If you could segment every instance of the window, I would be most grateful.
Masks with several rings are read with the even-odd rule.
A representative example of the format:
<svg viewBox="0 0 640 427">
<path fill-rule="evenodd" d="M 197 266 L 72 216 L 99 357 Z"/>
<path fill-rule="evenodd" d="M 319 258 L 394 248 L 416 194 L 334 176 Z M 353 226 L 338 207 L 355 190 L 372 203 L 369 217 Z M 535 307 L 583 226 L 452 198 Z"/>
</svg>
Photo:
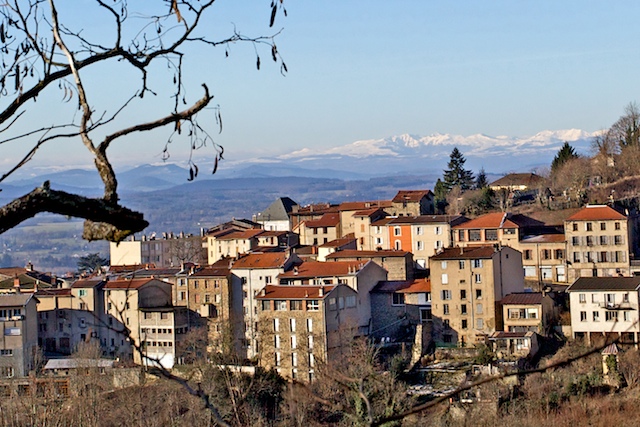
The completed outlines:
<svg viewBox="0 0 640 427">
<path fill-rule="evenodd" d="M 460 242 L 464 242 L 465 240 L 465 230 L 459 230 L 458 233 L 458 239 Z"/>
<path fill-rule="evenodd" d="M 620 230 L 621 228 L 621 226 L 619 222 L 616 222 L 614 225 L 614 229 L 616 230 Z"/>
<path fill-rule="evenodd" d="M 447 304 L 443 304 L 443 313 L 444 315 L 448 315 L 449 313 L 449 305 Z"/>
<path fill-rule="evenodd" d="M 476 274 L 478 273 L 474 274 L 475 283 L 480 284 L 478 283 L 482 283 L 482 279 L 481 274 Z"/>
<path fill-rule="evenodd" d="M 397 227 L 394 227 L 394 236 L 401 236 L 401 228 L 399 226 L 395 226 Z"/>
<path fill-rule="evenodd" d="M 466 315 L 467 313 L 467 305 L 465 304 L 461 304 L 460 308 L 461 314 Z"/>
<path fill-rule="evenodd" d="M 435 226 L 434 229 L 434 233 L 437 235 L 441 235 L 442 233 L 442 227 L 438 226 Z"/>
<path fill-rule="evenodd" d="M 401 246 L 401 242 L 400 240 L 396 240 L 394 245 L 396 250 L 402 250 L 401 248 L 402 244 Z"/>
<path fill-rule="evenodd" d="M 629 294 L 628 292 L 624 294 L 623 295 L 623 303 L 629 303 Z"/>
<path fill-rule="evenodd" d="M 593 246 L 594 244 L 593 240 L 593 236 L 587 236 L 586 240 L 587 246 Z"/>
<path fill-rule="evenodd" d="M 152 319 L 152 313 L 146 312 L 144 314 L 144 319 L 147 320 Z"/>
<path fill-rule="evenodd" d="M 600 236 L 599 237 L 599 244 L 602 245 L 608 245 L 608 236 L 604 236 L 602 235 Z"/>
<path fill-rule="evenodd" d="M 279 311 L 286 311 L 287 309 L 287 304 L 286 300 L 275 300 L 274 303 L 274 310 Z"/>
<path fill-rule="evenodd" d="M 276 348 L 280 348 L 281 344 L 281 340 L 279 335 L 275 335 L 274 338 L 274 347 Z"/>
<path fill-rule="evenodd" d="M 572 245 L 577 246 L 581 245 L 580 244 L 580 238 L 576 236 L 573 236 L 572 239 Z"/>
<path fill-rule="evenodd" d="M 87 290 L 85 289 L 80 289 L 79 292 L 79 297 L 86 297 L 87 295 Z"/>
<path fill-rule="evenodd" d="M 280 366 L 281 364 L 281 354 L 279 353 L 275 353 L 275 366 Z"/>
<path fill-rule="evenodd" d="M 476 306 L 476 314 L 483 314 L 483 305 L 480 303 L 479 302 Z"/>
<path fill-rule="evenodd" d="M 422 241 L 417 241 L 416 244 L 416 250 L 420 251 L 424 249 L 424 242 Z"/>
<path fill-rule="evenodd" d="M 449 319 L 445 319 L 444 321 L 443 319 L 443 325 L 445 328 L 449 328 L 450 326 L 450 321 Z"/>
<path fill-rule="evenodd" d="M 347 308 L 351 308 L 356 306 L 356 297 L 354 296 L 348 296 L 345 298 L 346 302 L 346 306 Z"/>
<path fill-rule="evenodd" d="M 0 356 L 12 356 L 13 354 L 13 350 L 11 349 L 3 349 L 1 350 L 0 351 Z"/>
<path fill-rule="evenodd" d="M 449 290 L 441 290 L 441 299 L 444 300 L 450 300 L 451 298 L 451 291 Z"/>
<path fill-rule="evenodd" d="M 593 231 L 593 224 L 591 222 L 587 222 L 585 225 L 585 230 L 588 231 Z"/>
<path fill-rule="evenodd" d="M 178 300 L 182 300 L 181 301 L 186 299 L 186 292 L 184 291 L 180 291 L 178 295 Z"/>
<path fill-rule="evenodd" d="M 378 245 L 382 245 L 383 243 L 383 239 L 380 237 L 376 237 L 375 240 L 375 244 Z"/>
<path fill-rule="evenodd" d="M 464 269 L 465 267 L 465 261 L 463 260 L 459 260 L 459 269 Z"/>
<path fill-rule="evenodd" d="M 477 259 L 473 260 L 473 267 L 476 268 L 482 268 L 482 259 Z"/>
<path fill-rule="evenodd" d="M 313 320 L 311 319 L 307 319 L 307 330 L 308 332 L 312 332 L 313 330 Z"/>
<path fill-rule="evenodd" d="M 615 235 L 614 238 L 614 244 L 617 245 L 622 245 L 623 243 L 623 236 L 619 235 Z"/>
<path fill-rule="evenodd" d="M 579 295 L 579 302 L 582 303 L 586 303 L 586 295 L 587 294 L 581 293 Z"/>
<path fill-rule="evenodd" d="M 319 301 L 317 300 L 308 300 L 306 305 L 307 311 L 318 311 L 319 309 Z"/>
<path fill-rule="evenodd" d="M 0 377 L 2 377 L 9 378 L 14 377 L 14 368 L 12 367 L 0 367 Z"/>
<path fill-rule="evenodd" d="M 441 267 L 443 270 L 447 269 L 447 261 L 441 261 Z"/>
<path fill-rule="evenodd" d="M 573 223 L 572 226 L 572 230 L 574 231 L 578 231 L 578 225 L 577 223 Z"/>
<path fill-rule="evenodd" d="M 302 301 L 300 300 L 291 300 L 290 303 L 290 310 L 294 311 L 298 311 L 302 310 Z"/>
<path fill-rule="evenodd" d="M 476 319 L 476 328 L 478 329 L 482 329 L 484 328 L 484 324 L 483 319 L 479 318 L 481 319 Z"/>
<path fill-rule="evenodd" d="M 468 320 L 466 319 L 462 319 L 461 322 L 461 328 L 464 329 L 468 329 Z"/>
<path fill-rule="evenodd" d="M 498 239 L 498 233 L 497 229 L 487 229 L 489 230 L 485 230 L 485 240 L 490 241 L 497 241 Z"/>
<path fill-rule="evenodd" d="M 623 314 L 624 321 L 628 322 L 629 320 L 630 322 L 631 315 L 630 317 L 630 312 L 628 311 L 624 311 Z"/>
<path fill-rule="evenodd" d="M 477 241 L 481 241 L 481 231 L 476 229 L 477 230 L 469 230 L 469 241 L 473 241 L 471 242 Z"/>
<path fill-rule="evenodd" d="M 524 254 L 523 252 L 524 258 L 526 260 L 531 260 L 532 258 L 532 250 L 526 249 L 528 250 L 524 250 Z"/>
<path fill-rule="evenodd" d="M 606 229 L 606 223 L 602 222 L 601 224 L 600 222 L 600 229 L 601 231 L 605 231 Z"/>
<path fill-rule="evenodd" d="M 544 260 L 548 260 L 552 259 L 552 251 L 549 249 L 543 249 L 541 252 L 542 259 Z"/>
<path fill-rule="evenodd" d="M 462 300 L 466 300 L 467 297 L 466 290 L 460 290 L 460 299 Z"/>
<path fill-rule="evenodd" d="M 421 226 L 417 226 L 416 229 L 416 234 L 419 235 L 423 235 L 423 228 Z"/>
<path fill-rule="evenodd" d="M 579 263 L 580 261 L 580 252 L 573 252 L 573 262 Z"/>
<path fill-rule="evenodd" d="M 447 273 L 443 273 L 441 276 L 441 280 L 442 284 L 448 284 L 448 275 Z"/>
<path fill-rule="evenodd" d="M 565 258 L 565 251 L 562 249 L 556 249 L 555 252 L 555 259 L 561 260 Z"/>
<path fill-rule="evenodd" d="M 297 366 L 298 364 L 297 355 L 298 354 L 294 352 L 291 356 L 292 366 Z"/>
<path fill-rule="evenodd" d="M 618 321 L 618 312 L 616 311 L 606 311 L 605 314 L 605 320 L 607 321 L 611 321 L 615 322 Z"/>
<path fill-rule="evenodd" d="M 592 316 L 593 314 L 593 320 L 594 322 L 598 322 L 600 320 L 599 317 L 599 311 L 593 311 Z"/>
<path fill-rule="evenodd" d="M 587 312 L 585 311 L 580 311 L 580 321 L 585 322 L 587 321 Z"/>
<path fill-rule="evenodd" d="M 329 310 L 333 311 L 337 309 L 336 298 L 332 297 L 333 298 L 329 298 L 328 302 L 329 306 Z"/>
<path fill-rule="evenodd" d="M 433 320 L 432 319 L 432 314 L 431 309 L 425 308 L 421 308 L 420 311 L 420 318 L 421 322 L 425 322 Z"/>
<path fill-rule="evenodd" d="M 279 332 L 280 328 L 280 319 L 276 318 L 273 320 L 274 324 L 274 330 L 275 332 Z"/>
<path fill-rule="evenodd" d="M 405 305 L 405 295 L 402 293 L 398 293 L 396 292 L 392 294 L 392 305 L 397 306 L 401 306 Z"/>
<path fill-rule="evenodd" d="M 295 318 L 291 318 L 290 321 L 290 331 L 292 332 L 296 332 L 296 320 Z"/>
<path fill-rule="evenodd" d="M 291 348 L 292 349 L 296 349 L 297 347 L 297 337 L 296 335 L 292 335 L 290 340 Z"/>
<path fill-rule="evenodd" d="M 476 289 L 476 299 L 482 299 L 482 290 L 480 289 Z"/>
</svg>

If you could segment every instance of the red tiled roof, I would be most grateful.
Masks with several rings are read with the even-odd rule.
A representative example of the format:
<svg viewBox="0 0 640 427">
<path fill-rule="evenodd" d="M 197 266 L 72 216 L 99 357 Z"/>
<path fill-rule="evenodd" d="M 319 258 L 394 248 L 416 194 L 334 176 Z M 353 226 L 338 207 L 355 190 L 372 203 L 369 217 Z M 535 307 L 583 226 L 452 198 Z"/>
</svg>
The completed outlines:
<svg viewBox="0 0 640 427">
<path fill-rule="evenodd" d="M 329 227 L 333 227 L 337 226 L 340 222 L 340 217 L 339 213 L 324 213 L 322 217 L 317 220 L 311 220 L 305 221 L 305 226 L 308 228 Z"/>
<path fill-rule="evenodd" d="M 326 203 L 322 204 L 315 204 L 304 206 L 299 207 L 298 209 L 291 212 L 290 215 L 304 215 L 302 216 L 311 215 L 318 215 L 330 212 L 338 212 L 338 205 L 334 205 Z"/>
<path fill-rule="evenodd" d="M 193 277 L 219 277 L 223 276 L 225 277 L 230 274 L 230 270 L 227 268 L 218 268 L 204 267 L 190 276 Z"/>
<path fill-rule="evenodd" d="M 545 224 L 525 215 L 499 212 L 482 215 L 476 218 L 453 227 L 455 229 L 467 229 L 490 228 L 518 228 L 528 226 L 540 226 Z"/>
<path fill-rule="evenodd" d="M 347 258 L 363 258 L 386 257 L 404 257 L 410 252 L 398 250 L 384 250 L 376 251 L 374 250 L 370 251 L 356 250 L 344 249 L 327 255 L 326 259 Z"/>
<path fill-rule="evenodd" d="M 504 305 L 537 305 L 542 304 L 543 298 L 542 293 L 536 292 L 530 292 L 526 293 L 513 293 L 505 296 L 500 302 Z"/>
<path fill-rule="evenodd" d="M 568 218 L 567 217 L 567 221 L 594 220 L 626 220 L 627 217 L 610 207 L 605 205 L 590 205 L 579 211 Z"/>
<path fill-rule="evenodd" d="M 418 293 L 431 292 L 431 283 L 429 278 L 420 278 L 422 279 L 417 279 L 410 283 L 409 287 L 401 290 L 400 293 Z"/>
<path fill-rule="evenodd" d="M 526 186 L 527 188 L 531 187 L 535 187 L 540 184 L 544 184 L 548 181 L 546 179 L 540 176 L 533 173 L 513 173 L 505 176 L 489 184 L 492 187 L 496 186 L 501 187 Z"/>
<path fill-rule="evenodd" d="M 366 263 L 362 261 L 343 261 L 329 262 L 307 261 L 294 268 L 282 273 L 277 277 L 282 278 L 306 278 L 329 277 L 352 275 L 358 272 Z"/>
<path fill-rule="evenodd" d="M 142 279 L 134 279 L 128 280 L 124 279 L 112 280 L 108 281 L 105 286 L 105 289 L 132 289 L 137 290 L 151 282 L 161 282 L 160 280 L 151 278 L 146 278 Z M 165 281 L 161 283 L 166 283 Z"/>
<path fill-rule="evenodd" d="M 438 260 L 472 259 L 491 258 L 495 252 L 494 246 L 484 246 L 447 248 L 442 252 L 431 257 L 431 259 Z"/>
<path fill-rule="evenodd" d="M 155 264 L 134 264 L 132 265 L 113 265 L 109 266 L 109 272 L 112 273 L 119 273 L 132 272 L 140 269 L 149 268 L 155 268 Z"/>
<path fill-rule="evenodd" d="M 431 291 L 430 279 L 418 279 L 411 281 L 406 280 L 404 281 L 380 281 L 371 292 L 391 293 L 393 292 L 406 293 L 422 293 Z"/>
<path fill-rule="evenodd" d="M 416 202 L 420 201 L 423 197 L 427 196 L 432 191 L 428 190 L 401 190 L 395 196 L 392 201 L 396 203 L 406 202 L 407 201 Z"/>
<path fill-rule="evenodd" d="M 249 269 L 264 268 L 278 268 L 283 266 L 288 257 L 288 255 L 284 252 L 271 252 L 267 253 L 250 253 L 235 261 L 231 267 L 231 269 L 240 269 L 245 268 Z"/>
<path fill-rule="evenodd" d="M 375 221 L 371 223 L 371 225 L 376 226 L 385 226 L 387 225 L 396 219 L 397 218 L 390 217 L 386 217 Z M 409 217 L 402 217 L 405 218 L 411 218 Z"/>
<path fill-rule="evenodd" d="M 356 239 L 354 233 L 350 233 L 340 238 L 330 241 L 321 245 L 318 246 L 320 247 L 339 247 L 347 245 L 352 242 L 356 241 Z"/>
<path fill-rule="evenodd" d="M 269 237 L 278 237 L 284 235 L 285 235 L 289 232 L 286 231 L 268 230 L 264 231 L 259 235 L 260 238 Z"/>
<path fill-rule="evenodd" d="M 307 285 L 301 286 L 273 285 L 266 285 L 264 289 L 255 297 L 258 299 L 278 299 L 282 300 L 295 299 L 324 299 L 327 295 L 334 287 L 330 285 L 320 286 Z M 320 291 L 322 288 L 322 295 L 320 295 Z"/>
</svg>

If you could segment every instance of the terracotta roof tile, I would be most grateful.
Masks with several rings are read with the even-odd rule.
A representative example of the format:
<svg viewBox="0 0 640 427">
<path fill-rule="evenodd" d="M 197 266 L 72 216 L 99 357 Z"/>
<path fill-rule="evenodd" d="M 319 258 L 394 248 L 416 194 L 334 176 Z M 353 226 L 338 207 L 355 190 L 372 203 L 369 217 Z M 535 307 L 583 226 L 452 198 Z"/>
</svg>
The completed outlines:
<svg viewBox="0 0 640 427">
<path fill-rule="evenodd" d="M 282 273 L 277 277 L 281 278 L 285 278 L 289 279 L 294 278 L 308 278 L 329 277 L 353 275 L 359 271 L 366 263 L 362 261 L 343 261 L 329 262 L 307 261 L 294 268 Z"/>
<path fill-rule="evenodd" d="M 227 268 L 217 268 L 205 267 L 195 272 L 191 277 L 220 277 L 224 276 L 225 277 L 230 274 L 230 270 Z"/>
<path fill-rule="evenodd" d="M 589 205 L 571 216 L 566 221 L 593 220 L 626 220 L 627 217 L 610 207 L 605 205 Z"/>
<path fill-rule="evenodd" d="M 505 296 L 501 301 L 502 304 L 517 305 L 537 305 L 542 304 L 543 298 L 542 293 L 538 292 L 526 292 L 524 293 L 513 293 Z"/>
<path fill-rule="evenodd" d="M 467 229 L 490 228 L 518 228 L 528 226 L 541 226 L 545 224 L 525 215 L 499 212 L 482 215 L 476 218 L 453 227 L 455 229 Z"/>
<path fill-rule="evenodd" d="M 369 209 L 359 210 L 355 212 L 354 212 L 353 216 L 356 217 L 370 217 L 376 214 L 377 213 L 383 214 L 384 212 L 385 211 L 381 208 L 373 208 Z"/>
<path fill-rule="evenodd" d="M 442 252 L 431 257 L 431 259 L 438 260 L 472 259 L 491 258 L 495 252 L 494 246 L 475 246 L 471 247 L 446 248 Z"/>
<path fill-rule="evenodd" d="M 249 239 L 258 235 L 264 231 L 261 229 L 248 229 L 250 230 L 239 231 L 235 231 L 220 237 L 216 237 L 216 240 L 222 240 L 220 241 L 229 240 L 234 240 Z"/>
<path fill-rule="evenodd" d="M 431 292 L 431 286 L 430 279 L 425 278 L 423 279 L 418 279 L 411 281 L 380 281 L 371 292 L 388 293 L 398 292 L 401 293 L 418 293 Z"/>
<path fill-rule="evenodd" d="M 431 190 L 400 190 L 392 200 L 393 202 L 398 203 L 409 201 L 414 202 L 418 202 L 424 197 L 431 193 Z"/>
<path fill-rule="evenodd" d="M 268 253 L 252 253 L 244 256 L 233 263 L 231 269 L 247 269 L 270 268 L 278 268 L 283 266 L 289 256 L 284 252 L 270 252 Z"/>
<path fill-rule="evenodd" d="M 339 211 L 356 211 L 369 209 L 376 208 L 383 208 L 392 206 L 392 202 L 389 200 L 380 200 L 376 201 L 368 201 L 348 202 L 344 202 L 339 205 Z"/>
<path fill-rule="evenodd" d="M 466 217 L 459 215 L 422 215 L 414 217 L 406 216 L 391 218 L 390 217 L 388 222 L 391 224 L 411 224 L 415 225 L 441 223 L 446 223 L 454 225 L 464 222 L 469 221 Z M 377 222 L 373 225 L 378 225 Z"/>
<path fill-rule="evenodd" d="M 311 220 L 305 221 L 305 227 L 309 228 L 328 227 L 333 227 L 337 226 L 340 222 L 340 217 L 339 213 L 324 213 L 322 217 L 316 220 Z"/>
<path fill-rule="evenodd" d="M 321 245 L 318 246 L 320 247 L 340 247 L 345 246 L 355 241 L 356 241 L 356 239 L 354 233 L 350 233 L 340 238 L 330 241 Z"/>
</svg>

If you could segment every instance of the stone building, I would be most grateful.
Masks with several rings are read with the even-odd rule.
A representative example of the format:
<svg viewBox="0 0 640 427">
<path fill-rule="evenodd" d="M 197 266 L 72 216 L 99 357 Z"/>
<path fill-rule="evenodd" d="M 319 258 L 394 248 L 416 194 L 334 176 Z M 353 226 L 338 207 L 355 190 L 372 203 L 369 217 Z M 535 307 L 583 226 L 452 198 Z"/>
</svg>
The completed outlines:
<svg viewBox="0 0 640 427">
<path fill-rule="evenodd" d="M 332 262 L 339 261 L 361 261 L 366 262 L 370 260 L 388 271 L 387 281 L 401 281 L 412 280 L 414 276 L 414 270 L 413 253 L 405 251 L 381 250 L 377 251 L 347 250 L 340 250 L 326 256 L 326 261 Z"/>
<path fill-rule="evenodd" d="M 455 345 L 464 346 L 486 341 L 489 336 L 497 330 L 502 330 L 502 311 L 497 303 L 510 293 L 524 292 L 524 281 L 521 252 L 509 247 L 487 246 L 473 246 L 447 249 L 430 258 L 431 284 L 433 299 L 432 308 L 434 324 L 434 339 L 438 345 Z"/>
<path fill-rule="evenodd" d="M 357 333 L 358 316 L 357 301 L 357 292 L 345 285 L 313 285 L 297 286 L 267 285 L 256 297 L 260 304 L 259 338 L 260 346 L 259 356 L 260 365 L 269 368 L 274 367 L 283 377 L 304 381 L 313 381 L 318 362 L 329 363 L 340 356 L 341 346 L 350 344 L 352 339 Z"/>
<path fill-rule="evenodd" d="M 0 378 L 26 377 L 30 370 L 34 369 L 34 364 L 38 346 L 38 325 L 36 305 L 39 300 L 31 293 L 27 294 L 16 293 L 12 294 L 0 294 L 0 321 L 4 332 L 2 342 L 0 346 Z"/>
</svg>

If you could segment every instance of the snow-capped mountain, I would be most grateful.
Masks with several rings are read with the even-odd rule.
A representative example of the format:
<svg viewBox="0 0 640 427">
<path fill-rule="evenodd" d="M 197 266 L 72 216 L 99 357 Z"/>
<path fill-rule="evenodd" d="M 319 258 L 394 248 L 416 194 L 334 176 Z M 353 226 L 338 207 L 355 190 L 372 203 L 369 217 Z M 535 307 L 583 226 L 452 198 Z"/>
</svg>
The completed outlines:
<svg viewBox="0 0 640 427">
<path fill-rule="evenodd" d="M 554 131 L 543 131 L 528 137 L 491 136 L 480 134 L 467 136 L 436 133 L 428 136 L 421 136 L 406 134 L 379 139 L 361 140 L 342 146 L 324 149 L 320 148 L 306 148 L 278 156 L 273 160 L 310 168 L 325 167 L 340 169 L 347 167 L 354 171 L 374 171 L 381 173 L 424 170 L 430 168 L 441 170 L 446 166 L 445 162 L 454 146 L 457 147 L 467 159 L 467 167 L 476 168 L 482 167 L 496 173 L 512 171 L 528 171 L 534 168 L 549 165 L 553 157 L 565 141 L 570 143 L 579 153 L 588 154 L 592 138 L 597 134 L 575 129 Z"/>
</svg>

